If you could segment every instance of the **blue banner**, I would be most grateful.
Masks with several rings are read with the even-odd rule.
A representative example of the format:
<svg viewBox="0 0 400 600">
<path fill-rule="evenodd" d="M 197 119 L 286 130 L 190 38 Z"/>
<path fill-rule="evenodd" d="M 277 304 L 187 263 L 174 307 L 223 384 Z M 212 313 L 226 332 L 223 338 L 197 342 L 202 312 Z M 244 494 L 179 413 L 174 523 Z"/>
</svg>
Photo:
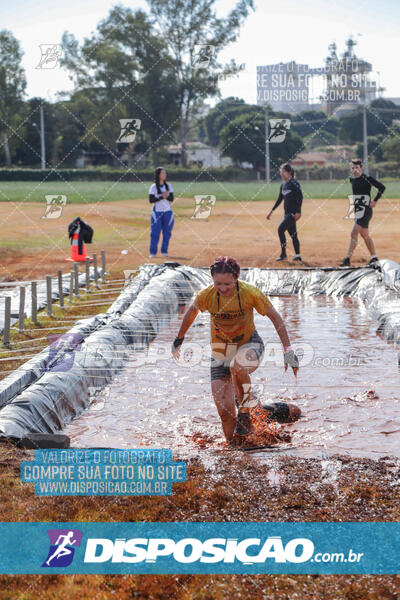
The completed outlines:
<svg viewBox="0 0 400 600">
<path fill-rule="evenodd" d="M 81 523 L 0 523 L 0 573 L 5 574 L 70 573 L 79 574 L 273 574 L 400 574 L 400 523 L 224 523 L 199 522 L 172 523 Z"/>
<path fill-rule="evenodd" d="M 20 465 L 21 482 L 35 484 L 35 495 L 50 496 L 117 495 L 172 495 L 172 483 L 186 481 L 186 463 L 173 461 L 171 449 L 70 449 L 66 450 L 35 450 L 35 461 L 22 461 Z"/>
</svg>

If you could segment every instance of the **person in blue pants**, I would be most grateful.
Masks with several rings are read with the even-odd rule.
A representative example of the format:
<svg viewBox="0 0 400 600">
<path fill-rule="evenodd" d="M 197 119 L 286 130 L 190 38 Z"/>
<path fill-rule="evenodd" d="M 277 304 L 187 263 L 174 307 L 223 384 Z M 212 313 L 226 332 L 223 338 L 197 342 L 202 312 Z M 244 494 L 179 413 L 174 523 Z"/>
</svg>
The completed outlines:
<svg viewBox="0 0 400 600">
<path fill-rule="evenodd" d="M 149 189 L 149 202 L 153 204 L 151 219 L 150 248 L 150 258 L 154 258 L 157 253 L 160 236 L 162 231 L 163 236 L 161 248 L 161 254 L 164 258 L 168 256 L 168 247 L 174 223 L 174 215 L 170 205 L 174 199 L 173 187 L 166 180 L 167 174 L 164 168 L 158 167 L 155 171 L 155 181 Z"/>
</svg>

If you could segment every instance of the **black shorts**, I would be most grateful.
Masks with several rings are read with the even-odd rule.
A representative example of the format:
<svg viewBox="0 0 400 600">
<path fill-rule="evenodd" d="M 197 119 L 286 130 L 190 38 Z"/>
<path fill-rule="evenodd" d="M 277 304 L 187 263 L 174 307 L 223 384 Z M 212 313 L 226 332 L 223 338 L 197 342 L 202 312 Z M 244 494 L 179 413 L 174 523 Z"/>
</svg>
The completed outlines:
<svg viewBox="0 0 400 600">
<path fill-rule="evenodd" d="M 211 380 L 229 378 L 231 377 L 230 364 L 234 357 L 219 360 L 212 356 L 211 357 L 211 363 L 210 367 L 211 373 Z M 264 342 L 256 330 L 255 330 L 246 344 L 244 344 L 238 348 L 238 352 L 243 349 L 250 349 L 254 350 L 257 356 L 257 361 L 259 365 L 263 356 L 265 348 Z"/>
<path fill-rule="evenodd" d="M 355 224 L 360 226 L 364 228 L 368 228 L 370 220 L 371 220 L 372 216 L 372 210 L 368 205 L 365 209 L 365 213 L 364 213 L 363 217 L 360 218 L 355 220 Z"/>
</svg>

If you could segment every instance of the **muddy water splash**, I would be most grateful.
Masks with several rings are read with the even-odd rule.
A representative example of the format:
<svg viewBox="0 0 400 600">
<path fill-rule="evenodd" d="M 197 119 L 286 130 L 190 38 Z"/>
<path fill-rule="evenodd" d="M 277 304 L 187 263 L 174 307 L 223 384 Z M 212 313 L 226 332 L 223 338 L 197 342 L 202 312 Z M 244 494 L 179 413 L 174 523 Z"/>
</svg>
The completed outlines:
<svg viewBox="0 0 400 600">
<path fill-rule="evenodd" d="M 300 297 L 272 297 L 273 303 L 286 322 L 292 342 L 301 359 L 297 382 L 291 370 L 284 372 L 280 343 L 270 320 L 255 313 L 255 324 L 267 347 L 263 363 L 252 376 L 252 383 L 257 385 L 257 396 L 264 401 L 285 400 L 299 405 L 303 415 L 299 422 L 284 426 L 292 438 L 291 443 L 281 443 L 267 452 L 275 454 L 289 453 L 304 457 L 327 457 L 336 453 L 374 458 L 388 455 L 400 456 L 400 418 L 399 375 L 396 349 L 375 335 L 376 323 L 369 318 L 363 304 L 349 298 L 338 300 L 323 296 Z M 66 429 L 74 446 L 150 447 L 169 448 L 187 456 L 223 449 L 223 438 L 219 419 L 211 394 L 208 358 L 199 356 L 198 345 L 206 347 L 209 342 L 208 315 L 200 313 L 184 341 L 193 343 L 190 362 L 178 364 L 170 357 L 170 345 L 178 330 L 182 316 L 178 317 L 160 333 L 149 349 L 132 357 L 125 368 L 99 396 L 88 411 Z"/>
</svg>

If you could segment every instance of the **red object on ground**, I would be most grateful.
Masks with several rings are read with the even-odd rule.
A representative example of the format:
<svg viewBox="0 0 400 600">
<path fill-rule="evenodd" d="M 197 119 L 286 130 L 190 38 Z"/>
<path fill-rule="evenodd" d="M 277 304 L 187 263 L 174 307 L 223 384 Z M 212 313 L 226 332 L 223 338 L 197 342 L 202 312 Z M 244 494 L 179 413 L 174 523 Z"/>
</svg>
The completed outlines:
<svg viewBox="0 0 400 600">
<path fill-rule="evenodd" d="M 88 256 L 87 253 L 84 242 L 82 242 L 82 254 L 79 254 L 78 241 L 79 234 L 77 233 L 73 233 L 72 236 L 71 255 L 70 257 L 65 259 L 67 261 L 75 262 L 79 261 L 80 262 L 84 262 Z"/>
</svg>

